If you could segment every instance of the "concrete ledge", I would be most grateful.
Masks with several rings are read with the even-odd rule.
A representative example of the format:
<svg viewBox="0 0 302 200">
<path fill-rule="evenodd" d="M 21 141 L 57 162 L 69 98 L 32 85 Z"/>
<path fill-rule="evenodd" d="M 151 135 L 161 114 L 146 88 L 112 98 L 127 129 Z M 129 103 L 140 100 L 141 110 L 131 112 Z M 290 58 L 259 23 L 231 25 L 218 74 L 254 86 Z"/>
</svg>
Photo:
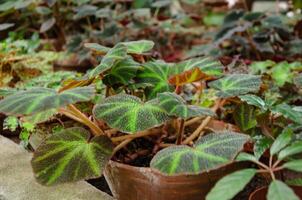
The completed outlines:
<svg viewBox="0 0 302 200">
<path fill-rule="evenodd" d="M 39 184 L 35 181 L 31 167 L 30 162 L 32 155 L 22 148 L 8 139 L 0 135 L 0 200 L 113 200 L 113 198 L 106 194 L 98 190 L 84 181 L 76 183 L 64 184 L 52 187 L 46 187 Z"/>
</svg>

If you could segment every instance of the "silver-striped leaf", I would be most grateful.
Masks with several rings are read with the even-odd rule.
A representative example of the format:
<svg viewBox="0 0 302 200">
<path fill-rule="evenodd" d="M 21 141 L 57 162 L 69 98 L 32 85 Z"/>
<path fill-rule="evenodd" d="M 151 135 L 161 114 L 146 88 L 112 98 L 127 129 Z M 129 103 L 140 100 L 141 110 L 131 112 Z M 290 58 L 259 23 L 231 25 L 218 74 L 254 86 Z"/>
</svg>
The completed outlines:
<svg viewBox="0 0 302 200">
<path fill-rule="evenodd" d="M 117 94 L 119 95 L 112 96 L 102 100 L 101 102 L 94 107 L 93 112 L 96 119 L 103 120 L 112 128 L 116 128 L 126 133 L 134 133 L 158 126 L 170 119 L 166 111 L 159 106 L 157 99 L 152 100 L 147 102 L 142 102 L 138 97 L 130 95 L 124 94 Z"/>
<path fill-rule="evenodd" d="M 141 54 L 149 51 L 153 48 L 154 44 L 154 42 L 149 40 L 140 40 L 136 41 L 122 42 L 121 44 L 125 45 L 127 48 L 127 52 L 131 54 Z"/>
<path fill-rule="evenodd" d="M 88 86 L 86 87 L 80 87 L 64 91 L 60 93 L 53 89 L 47 88 L 35 88 L 23 91 L 20 91 L 7 97 L 0 101 L 0 112 L 4 113 L 8 115 L 28 115 L 38 113 L 46 110 L 58 108 L 63 107 L 69 104 L 72 104 L 77 102 L 81 102 L 88 101 L 95 95 L 95 91 L 94 87 Z"/>
<path fill-rule="evenodd" d="M 225 132 L 212 133 L 205 136 L 198 140 L 193 147 L 185 146 L 187 145 L 172 146 L 164 149 L 157 153 L 154 157 L 151 162 L 151 167 L 158 170 L 163 173 L 167 175 L 181 174 L 183 173 L 196 174 L 214 169 L 233 161 L 238 152 L 242 150 L 243 146 L 250 138 L 246 135 L 242 134 L 233 132 L 229 132 L 225 131 Z"/>
<path fill-rule="evenodd" d="M 91 139 L 90 133 L 86 130 L 80 127 L 74 127 L 63 130 L 49 137 L 37 148 L 31 161 L 33 170 L 36 178 L 38 182 L 44 185 L 51 185 L 68 182 L 83 180 L 98 177 L 102 175 L 102 171 L 112 155 L 113 149 L 113 145 L 110 139 L 105 136 L 98 136 Z"/>
<path fill-rule="evenodd" d="M 181 117 L 179 118 L 186 119 L 198 116 L 215 116 L 215 114 L 211 109 L 207 108 L 203 108 L 199 106 L 189 105 L 188 105 L 182 97 L 174 93 L 168 92 L 164 92 L 166 93 L 160 93 L 158 96 L 159 104 L 163 109 L 167 111 L 170 116 Z"/>
<path fill-rule="evenodd" d="M 210 83 L 209 86 L 217 90 L 219 90 L 218 91 L 217 95 L 222 98 L 226 98 L 231 97 L 242 95 L 249 93 L 253 93 L 257 92 L 260 88 L 261 82 L 261 78 L 260 76 L 244 74 L 231 74 Z"/>
</svg>

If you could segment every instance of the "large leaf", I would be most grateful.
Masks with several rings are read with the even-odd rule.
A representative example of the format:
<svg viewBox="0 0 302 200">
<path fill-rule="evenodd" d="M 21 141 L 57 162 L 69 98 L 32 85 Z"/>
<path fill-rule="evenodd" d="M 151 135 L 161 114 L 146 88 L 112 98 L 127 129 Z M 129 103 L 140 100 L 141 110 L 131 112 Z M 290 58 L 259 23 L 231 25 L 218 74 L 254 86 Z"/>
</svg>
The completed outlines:
<svg viewBox="0 0 302 200">
<path fill-rule="evenodd" d="M 148 87 L 146 88 L 146 92 L 148 96 L 149 99 L 156 97 L 158 93 L 171 91 L 173 90 L 173 86 L 169 85 L 168 80 L 168 79 L 171 74 L 171 65 L 162 61 L 151 61 L 153 62 L 148 62 L 143 64 L 143 68 L 141 72 L 138 75 L 139 82 L 144 83 L 152 84 L 154 86 L 152 87 Z"/>
<path fill-rule="evenodd" d="M 291 161 L 285 163 L 282 167 L 295 171 L 300 172 L 302 172 L 302 161 L 300 158 L 299 160 L 295 160 Z"/>
<path fill-rule="evenodd" d="M 256 169 L 243 169 L 245 170 L 238 171 L 228 175 L 219 180 L 206 197 L 206 200 L 229 200 L 233 198 L 237 193 L 244 189 L 245 186 L 250 182 L 252 178 L 256 175 L 257 171 Z"/>
<path fill-rule="evenodd" d="M 184 119 L 187 119 L 193 117 L 206 115 L 207 116 L 215 116 L 214 112 L 207 108 L 203 108 L 199 106 L 189 105 L 187 105 L 184 99 L 183 99 L 178 95 L 174 93 L 169 92 L 165 92 L 158 95 L 159 102 L 159 106 L 160 106 L 171 116 L 180 117 Z"/>
<path fill-rule="evenodd" d="M 270 149 L 270 154 L 273 155 L 277 153 L 285 147 L 290 143 L 293 137 L 293 133 L 292 129 L 288 128 L 285 128 L 282 133 L 278 136 L 272 145 Z"/>
<path fill-rule="evenodd" d="M 291 144 L 291 145 L 285 148 L 279 152 L 278 157 L 279 160 L 282 160 L 287 157 L 290 156 L 300 153 L 302 153 L 302 141 L 298 141 Z M 302 168 L 301 169 L 302 171 Z"/>
<path fill-rule="evenodd" d="M 273 108 L 272 109 L 273 112 L 276 113 L 282 114 L 284 117 L 289 119 L 299 124 L 302 124 L 302 113 L 294 109 L 289 105 L 285 103 L 283 103 L 278 105 Z"/>
<path fill-rule="evenodd" d="M 223 78 L 217 80 L 210 83 L 210 87 L 211 87 L 218 90 L 218 96 L 224 98 L 242 95 L 252 92 L 257 92 L 260 88 L 261 83 L 261 79 L 260 76 L 251 75 L 245 74 L 231 74 L 233 75 L 228 75 Z"/>
<path fill-rule="evenodd" d="M 121 44 L 118 44 L 115 46 L 107 52 L 107 53 L 103 58 L 100 64 L 88 73 L 89 77 L 90 78 L 91 78 L 95 77 L 111 68 L 118 62 L 125 58 L 127 54 L 127 49 L 125 45 Z"/>
<path fill-rule="evenodd" d="M 200 58 L 195 58 L 191 59 L 175 64 L 175 66 L 173 68 L 173 74 L 179 74 L 189 70 L 191 70 L 195 68 L 199 68 L 201 71 L 207 75 L 212 76 L 221 76 L 223 73 L 223 68 L 222 64 L 218 61 L 210 57 L 202 57 Z"/>
<path fill-rule="evenodd" d="M 141 40 L 137 41 L 123 42 L 121 44 L 125 45 L 127 48 L 127 52 L 133 54 L 141 54 L 149 51 L 153 48 L 154 44 L 154 42 L 153 41 L 145 40 Z"/>
<path fill-rule="evenodd" d="M 105 84 L 113 85 L 114 84 L 120 83 L 125 85 L 129 84 L 130 80 L 136 76 L 137 71 L 140 67 L 140 64 L 136 62 L 132 59 L 131 58 L 127 58 L 114 65 L 108 73 L 103 80 Z"/>
<path fill-rule="evenodd" d="M 73 127 L 64 130 L 47 138 L 37 149 L 32 160 L 32 165 L 35 176 L 39 182 L 45 185 L 50 185 L 67 182 L 98 177 L 102 175 L 102 171 L 112 155 L 113 149 L 113 145 L 110 139 L 104 136 L 98 136 L 91 139 L 90 133 L 85 129 L 77 127 Z"/>
<path fill-rule="evenodd" d="M 32 124 L 36 124 L 44 122 L 48 120 L 52 117 L 58 112 L 57 109 L 47 109 L 49 110 L 42 111 L 29 116 L 22 117 L 22 121 L 28 122 Z"/>
<path fill-rule="evenodd" d="M 234 113 L 233 112 L 234 119 L 236 123 L 240 128 L 241 131 L 248 131 L 248 130 L 253 128 L 256 127 L 257 123 L 255 109 L 251 106 L 245 103 L 243 103 L 237 106 L 236 107 Z"/>
<path fill-rule="evenodd" d="M 278 180 L 274 180 L 270 185 L 268 190 L 267 199 L 270 200 L 299 200 L 300 198 L 295 194 L 293 190 L 284 183 Z"/>
<path fill-rule="evenodd" d="M 59 94 L 56 90 L 47 88 L 36 88 L 25 91 L 18 92 L 7 97 L 0 101 L 0 112 L 10 115 L 26 115 L 38 113 L 46 110 L 63 107 L 69 104 L 84 101 L 89 101 L 93 97 L 95 93 L 95 89 L 92 87 L 80 87 L 64 91 Z"/>
<path fill-rule="evenodd" d="M 242 134 L 231 132 L 223 132 L 219 133 L 212 133 L 203 137 L 197 141 L 193 147 L 189 147 L 184 145 L 176 146 L 169 147 L 162 150 L 155 155 L 151 162 L 151 167 L 157 169 L 163 173 L 169 175 L 184 173 L 190 173 L 195 174 L 210 170 L 231 162 L 242 148 L 249 138 L 248 136 Z"/>
<path fill-rule="evenodd" d="M 126 133 L 134 133 L 148 129 L 162 124 L 169 119 L 167 112 L 165 110 L 158 106 L 158 102 L 157 99 L 146 102 L 142 102 L 138 97 L 124 94 L 120 94 L 118 95 L 112 96 L 105 99 L 95 106 L 93 111 L 94 115 L 97 119 L 104 120 L 110 127 L 118 129 Z"/>
</svg>

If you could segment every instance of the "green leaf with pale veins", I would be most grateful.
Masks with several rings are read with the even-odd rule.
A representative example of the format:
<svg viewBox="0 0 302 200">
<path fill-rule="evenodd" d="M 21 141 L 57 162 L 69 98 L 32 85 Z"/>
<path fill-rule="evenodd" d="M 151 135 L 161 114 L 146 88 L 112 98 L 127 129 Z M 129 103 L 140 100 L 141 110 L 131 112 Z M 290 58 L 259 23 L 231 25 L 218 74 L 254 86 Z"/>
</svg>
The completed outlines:
<svg viewBox="0 0 302 200">
<path fill-rule="evenodd" d="M 125 45 L 127 48 L 127 52 L 133 54 L 141 54 L 150 51 L 153 47 L 154 46 L 154 42 L 149 40 L 137 40 L 139 41 L 122 42 L 121 44 Z"/>
<path fill-rule="evenodd" d="M 300 199 L 294 192 L 291 188 L 284 183 L 278 180 L 275 180 L 270 184 L 267 195 L 267 200 L 298 200 Z"/>
<path fill-rule="evenodd" d="M 126 58 L 127 54 L 127 47 L 124 45 L 119 43 L 107 52 L 107 54 L 103 57 L 101 62 L 98 66 L 91 70 L 88 74 L 89 78 L 91 78 L 95 77 L 104 72 L 110 69 L 118 62 Z"/>
<path fill-rule="evenodd" d="M 198 58 L 194 58 L 175 64 L 175 66 L 173 68 L 173 75 L 182 73 L 185 71 L 191 70 L 195 68 L 199 68 L 202 72 L 210 76 L 221 76 L 223 73 L 223 65 L 218 61 L 210 57 L 202 57 Z"/>
<path fill-rule="evenodd" d="M 47 121 L 51 118 L 56 114 L 58 113 L 58 110 L 56 109 L 50 109 L 48 110 L 39 112 L 32 115 L 22 117 L 22 121 L 28 122 L 33 124 L 37 124 Z"/>
<path fill-rule="evenodd" d="M 257 171 L 256 169 L 243 169 L 245 170 L 238 171 L 230 174 L 226 176 L 219 180 L 207 195 L 205 200 L 230 200 L 238 193 L 242 190 L 243 190 L 246 185 L 250 182 L 252 178 L 256 175 Z"/>
<path fill-rule="evenodd" d="M 92 138 L 88 131 L 79 127 L 72 127 L 64 130 L 49 137 L 38 147 L 31 162 L 35 176 L 39 183 L 46 185 L 51 185 L 68 182 L 76 181 L 98 177 L 102 175 L 102 171 L 112 155 L 113 149 L 113 145 L 110 139 L 105 136 L 97 136 Z"/>
<path fill-rule="evenodd" d="M 245 103 L 239 104 L 241 105 L 236 106 L 235 110 L 233 114 L 233 117 L 235 121 L 236 125 L 238 125 L 241 131 L 247 131 L 257 126 L 256 113 L 254 107 L 251 106 Z"/>
<path fill-rule="evenodd" d="M 268 106 L 267 106 L 265 101 L 261 98 L 255 95 L 248 94 L 246 95 L 239 96 L 240 99 L 250 105 L 256 106 L 257 107 L 264 111 L 266 111 L 268 108 Z"/>
<path fill-rule="evenodd" d="M 85 47 L 97 52 L 102 53 L 106 53 L 111 49 L 109 48 L 96 43 L 85 43 L 84 46 Z"/>
<path fill-rule="evenodd" d="M 302 113 L 294 109 L 289 105 L 285 103 L 282 103 L 272 108 L 272 112 L 274 113 L 278 113 L 283 115 L 284 117 L 289 119 L 299 124 L 302 124 Z"/>
<path fill-rule="evenodd" d="M 0 101 L 0 112 L 4 113 L 8 115 L 28 115 L 38 113 L 46 110 L 58 108 L 63 107 L 69 104 L 72 104 L 77 102 L 81 102 L 88 101 L 95 95 L 95 91 L 94 87 L 86 86 L 88 87 L 80 87 L 64 91 L 60 93 L 53 89 L 45 88 L 35 88 L 23 91 L 20 91 L 7 97 Z"/>
<path fill-rule="evenodd" d="M 145 91 L 149 99 L 157 97 L 158 92 L 159 93 L 173 91 L 174 87 L 168 83 L 168 79 L 171 74 L 171 68 L 174 67 L 163 61 L 153 61 L 145 63 L 142 65 L 142 69 L 138 74 L 137 76 L 140 83 L 146 83 L 154 85 L 151 87 L 146 87 Z"/>
<path fill-rule="evenodd" d="M 189 105 L 187 105 L 184 99 L 178 95 L 174 93 L 168 92 L 164 92 L 166 93 L 160 93 L 158 96 L 159 102 L 159 106 L 160 106 L 165 110 L 167 111 L 170 116 L 181 117 L 179 118 L 187 119 L 192 117 L 201 116 L 215 116 L 215 114 L 212 110 L 207 108 L 203 108 L 199 106 Z"/>
<path fill-rule="evenodd" d="M 169 147 L 162 150 L 155 155 L 151 162 L 151 167 L 158 170 L 163 173 L 169 175 L 180 174 L 185 173 L 196 174 L 216 168 L 226 164 L 232 162 L 239 151 L 242 150 L 244 144 L 249 140 L 249 136 L 238 133 L 232 132 L 220 132 L 218 133 L 212 133 L 205 136 L 198 140 L 194 146 L 190 147 L 185 145 L 175 146 Z"/>
<path fill-rule="evenodd" d="M 257 92 L 260 88 L 261 82 L 261 77 L 259 76 L 244 74 L 231 74 L 233 75 L 228 75 L 222 78 L 217 80 L 210 83 L 209 86 L 217 90 L 219 90 L 218 91 L 217 95 L 222 98 L 226 98 L 231 97 L 242 95 L 249 93 L 253 93 Z"/>
<path fill-rule="evenodd" d="M 112 128 L 116 128 L 126 133 L 134 133 L 148 129 L 154 127 L 161 125 L 169 119 L 167 112 L 158 105 L 157 99 L 152 100 L 147 102 L 142 102 L 138 97 L 130 95 L 122 94 L 117 94 L 119 95 L 112 96 L 105 99 L 95 106 L 93 113 L 96 119 L 103 120 Z"/>
<path fill-rule="evenodd" d="M 270 154 L 273 155 L 277 154 L 277 153 L 285 147 L 292 141 L 293 137 L 293 130 L 289 128 L 285 128 L 282 132 L 276 139 L 273 143 L 270 149 Z"/>
</svg>

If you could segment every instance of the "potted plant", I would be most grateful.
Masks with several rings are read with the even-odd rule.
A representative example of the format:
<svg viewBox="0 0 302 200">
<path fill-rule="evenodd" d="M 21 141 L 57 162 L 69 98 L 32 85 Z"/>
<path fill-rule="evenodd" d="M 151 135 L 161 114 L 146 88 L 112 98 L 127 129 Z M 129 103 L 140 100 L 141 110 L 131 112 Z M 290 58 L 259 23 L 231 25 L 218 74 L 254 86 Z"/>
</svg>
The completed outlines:
<svg viewBox="0 0 302 200">
<path fill-rule="evenodd" d="M 104 173 L 114 195 L 118 199 L 192 199 L 202 199 L 217 179 L 234 170 L 238 165 L 231 164 L 238 152 L 242 150 L 244 144 L 249 140 L 249 136 L 231 131 L 214 132 L 207 134 L 204 129 L 227 99 L 240 95 L 257 92 L 261 84 L 261 77 L 256 75 L 240 74 L 223 75 L 223 69 L 219 62 L 208 57 L 194 58 L 178 63 L 166 63 L 162 61 L 153 59 L 147 52 L 152 49 L 154 42 L 141 40 L 137 41 L 118 43 L 112 48 L 90 43 L 85 46 L 91 48 L 95 55 L 102 56 L 101 63 L 81 78 L 77 79 L 64 81 L 59 90 L 48 88 L 34 88 L 11 93 L 0 101 L 0 112 L 10 116 L 17 116 L 21 121 L 36 124 L 44 123 L 55 115 L 66 116 L 82 125 L 66 128 L 46 138 L 35 151 L 31 164 L 38 182 L 45 185 L 50 185 L 98 177 Z M 185 100 L 187 92 L 200 93 L 208 87 L 205 83 L 211 88 L 216 91 L 215 95 L 216 101 L 211 109 L 192 104 L 190 100 Z M 147 158 L 138 164 L 133 161 L 140 156 Z M 197 82 L 202 84 L 192 84 Z"/>
<path fill-rule="evenodd" d="M 240 191 L 244 188 L 257 173 L 270 175 L 271 181 L 270 185 L 267 187 L 260 188 L 250 195 L 250 200 L 257 200 L 261 199 L 276 200 L 280 199 L 295 200 L 301 199 L 302 195 L 302 187 L 294 186 L 290 186 L 277 178 L 277 174 L 287 169 L 299 172 L 302 172 L 302 160 L 298 157 L 293 157 L 302 152 L 302 141 L 294 138 L 293 130 L 287 127 L 275 140 L 269 149 L 269 163 L 262 162 L 257 155 L 257 152 L 253 154 L 242 152 L 236 158 L 237 161 L 248 161 L 255 164 L 260 168 L 248 168 L 234 172 L 224 177 L 216 183 L 206 198 L 208 200 L 220 199 L 222 200 L 231 199 Z M 259 149 L 266 149 L 267 147 L 263 142 Z"/>
</svg>

